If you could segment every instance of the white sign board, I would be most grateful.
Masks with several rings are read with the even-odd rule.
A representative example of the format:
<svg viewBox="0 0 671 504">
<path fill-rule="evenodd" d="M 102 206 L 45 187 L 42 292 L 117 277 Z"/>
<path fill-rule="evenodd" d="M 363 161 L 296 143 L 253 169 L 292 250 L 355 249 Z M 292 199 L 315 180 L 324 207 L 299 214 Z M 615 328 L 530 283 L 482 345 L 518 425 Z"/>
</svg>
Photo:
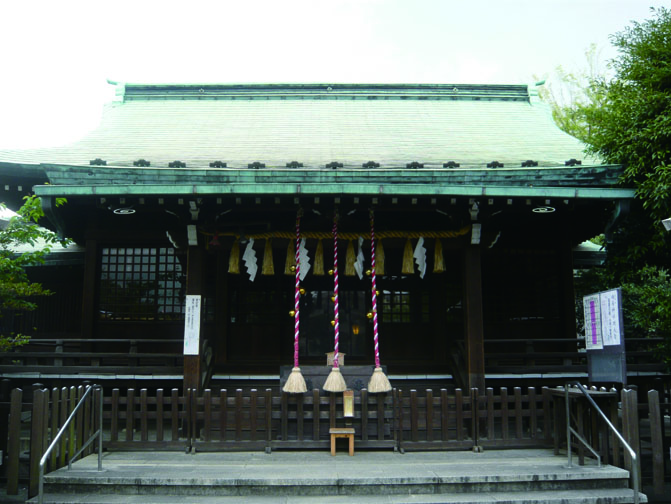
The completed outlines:
<svg viewBox="0 0 671 504">
<path fill-rule="evenodd" d="M 620 345 L 621 341 L 620 314 L 620 306 L 617 289 L 599 293 L 601 308 L 601 325 L 603 346 L 607 346 Z"/>
<path fill-rule="evenodd" d="M 186 295 L 185 318 L 184 343 L 184 355 L 199 355 L 200 320 L 201 302 L 201 295 Z"/>
<path fill-rule="evenodd" d="M 621 327 L 621 306 L 619 292 L 618 288 L 611 290 L 586 296 L 583 298 L 585 326 L 586 350 L 599 350 L 604 348 L 604 346 L 618 346 L 622 344 Z"/>
</svg>

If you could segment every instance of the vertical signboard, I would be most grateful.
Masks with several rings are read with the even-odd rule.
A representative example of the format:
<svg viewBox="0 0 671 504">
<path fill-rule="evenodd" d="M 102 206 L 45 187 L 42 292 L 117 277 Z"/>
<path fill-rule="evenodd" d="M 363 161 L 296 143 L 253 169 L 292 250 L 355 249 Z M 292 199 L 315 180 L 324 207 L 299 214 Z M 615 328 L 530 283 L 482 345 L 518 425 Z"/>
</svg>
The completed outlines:
<svg viewBox="0 0 671 504">
<path fill-rule="evenodd" d="M 200 320 L 201 302 L 201 295 L 186 295 L 185 318 L 184 343 L 184 355 L 199 355 Z"/>
<path fill-rule="evenodd" d="M 592 294 L 583 298 L 585 327 L 585 335 L 586 349 L 588 350 L 603 349 L 601 318 L 601 307 L 599 294 Z"/>
<path fill-rule="evenodd" d="M 626 384 L 626 363 L 623 331 L 621 293 L 620 288 L 588 295 L 583 298 L 585 322 L 585 340 L 588 359 L 589 382 L 613 382 Z"/>
<path fill-rule="evenodd" d="M 606 291 L 599 294 L 601 307 L 601 322 L 602 340 L 604 346 L 618 346 L 622 343 L 621 332 L 621 316 L 620 289 L 613 289 L 615 290 Z"/>
</svg>

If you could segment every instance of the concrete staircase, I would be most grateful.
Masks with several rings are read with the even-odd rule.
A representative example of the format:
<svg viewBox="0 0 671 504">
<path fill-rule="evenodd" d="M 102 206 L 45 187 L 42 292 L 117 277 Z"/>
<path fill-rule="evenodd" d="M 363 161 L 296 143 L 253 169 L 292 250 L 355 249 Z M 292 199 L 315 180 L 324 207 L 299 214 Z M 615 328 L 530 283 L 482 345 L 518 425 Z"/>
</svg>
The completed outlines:
<svg viewBox="0 0 671 504">
<path fill-rule="evenodd" d="M 480 453 L 462 452 L 419 452 L 402 454 L 391 452 L 356 452 L 354 458 L 341 451 L 334 458 L 327 452 L 219 453 L 105 453 L 102 473 L 97 472 L 97 460 L 93 456 L 76 463 L 70 471 L 63 469 L 48 474 L 45 479 L 45 503 L 128 504 L 178 503 L 182 504 L 229 503 L 453 503 L 497 503 L 616 504 L 634 502 L 632 490 L 628 488 L 628 472 L 611 466 L 598 467 L 594 464 L 567 468 L 566 457 L 555 457 L 549 450 L 505 450 Z M 640 495 L 641 502 L 647 502 L 646 496 Z"/>
</svg>

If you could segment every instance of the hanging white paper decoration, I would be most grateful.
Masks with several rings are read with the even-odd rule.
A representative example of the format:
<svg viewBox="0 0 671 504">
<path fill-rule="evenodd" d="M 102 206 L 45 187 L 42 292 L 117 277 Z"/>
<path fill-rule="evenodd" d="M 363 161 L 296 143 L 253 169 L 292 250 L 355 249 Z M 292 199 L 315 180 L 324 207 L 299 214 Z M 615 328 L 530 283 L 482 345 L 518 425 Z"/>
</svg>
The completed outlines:
<svg viewBox="0 0 671 504">
<path fill-rule="evenodd" d="M 307 239 L 303 238 L 300 243 L 299 250 L 299 257 L 300 269 L 299 276 L 301 281 L 305 278 L 311 267 L 307 249 L 305 245 Z"/>
<path fill-rule="evenodd" d="M 354 268 L 360 280 L 363 278 L 364 266 L 364 256 L 362 246 L 363 246 L 364 238 L 360 236 L 358 239 L 358 251 L 354 265 Z"/>
<path fill-rule="evenodd" d="M 426 249 L 424 246 L 424 238 L 420 237 L 415 248 L 413 255 L 414 258 L 420 273 L 420 278 L 424 278 L 426 271 Z"/>
<path fill-rule="evenodd" d="M 243 256 L 243 261 L 245 262 L 245 266 L 250 277 L 250 281 L 253 282 L 257 273 L 258 269 L 257 262 L 256 253 L 253 248 L 254 240 L 253 238 L 250 238 L 244 253 Z"/>
</svg>

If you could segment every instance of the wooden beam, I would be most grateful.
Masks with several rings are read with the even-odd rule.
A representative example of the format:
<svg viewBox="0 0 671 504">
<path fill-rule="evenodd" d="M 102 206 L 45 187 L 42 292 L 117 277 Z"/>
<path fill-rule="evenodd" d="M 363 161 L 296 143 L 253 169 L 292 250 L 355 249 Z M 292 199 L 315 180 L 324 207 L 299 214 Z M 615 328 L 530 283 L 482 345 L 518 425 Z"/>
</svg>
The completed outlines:
<svg viewBox="0 0 671 504">
<path fill-rule="evenodd" d="M 86 246 L 84 270 L 82 305 L 81 322 L 81 338 L 86 339 L 95 337 L 94 333 L 96 316 L 96 309 L 95 296 L 97 280 L 98 245 L 96 240 L 89 238 L 86 242 Z"/>
<path fill-rule="evenodd" d="M 468 374 L 468 382 L 469 388 L 477 388 L 481 394 L 485 392 L 484 340 L 483 317 L 482 286 L 481 255 L 480 245 L 469 245 L 465 247 L 464 258 L 464 284 L 466 343 L 466 355 Z"/>
<path fill-rule="evenodd" d="M 187 253 L 187 268 L 186 291 L 186 295 L 202 295 L 203 251 L 199 246 L 189 246 Z M 199 351 L 199 355 L 184 355 L 184 391 L 190 388 L 200 391 L 201 371 L 201 356 Z"/>
<path fill-rule="evenodd" d="M 577 331 L 575 311 L 574 271 L 572 247 L 568 238 L 568 233 L 566 233 L 557 245 L 561 251 L 559 254 L 560 268 L 559 275 L 562 287 L 562 293 L 564 328 L 564 336 L 569 340 L 574 339 Z"/>
</svg>

